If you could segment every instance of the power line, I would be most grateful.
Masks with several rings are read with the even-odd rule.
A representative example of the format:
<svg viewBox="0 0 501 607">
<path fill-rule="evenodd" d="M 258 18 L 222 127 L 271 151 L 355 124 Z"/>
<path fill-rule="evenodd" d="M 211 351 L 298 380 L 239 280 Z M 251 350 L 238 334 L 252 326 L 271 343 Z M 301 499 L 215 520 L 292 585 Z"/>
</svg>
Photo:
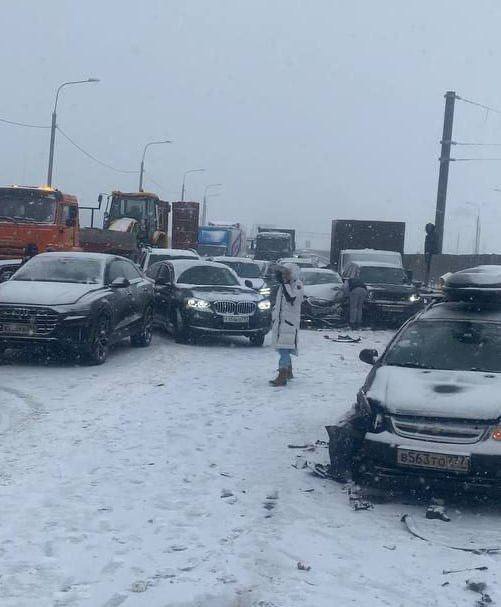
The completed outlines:
<svg viewBox="0 0 501 607">
<path fill-rule="evenodd" d="M 26 123 L 13 121 L 1 118 L 0 117 L 0 122 L 6 124 L 14 126 L 18 126 L 30 128 L 41 129 L 49 129 L 52 127 L 48 126 Z"/>
<path fill-rule="evenodd" d="M 451 141 L 450 143 L 451 145 L 468 146 L 478 146 L 493 147 L 497 147 L 501 146 L 501 143 L 495 143 L 487 142 L 489 143 L 479 142 L 463 142 Z"/>
<path fill-rule="evenodd" d="M 65 139 L 86 156 L 98 164 L 118 173 L 127 174 L 137 174 L 140 172 L 137 170 L 129 170 L 119 169 L 105 162 L 100 160 L 90 153 L 83 148 L 72 139 L 57 125 L 57 129 Z"/>
<path fill-rule="evenodd" d="M 456 99 L 464 102 L 471 105 L 479 107 L 486 110 L 487 112 L 491 112 L 499 114 L 501 114 L 501 110 L 498 109 L 475 101 L 461 97 L 458 95 L 456 95 Z"/>
<path fill-rule="evenodd" d="M 501 157 L 496 157 L 492 158 L 450 158 L 451 163 L 452 162 L 465 161 L 501 161 Z"/>
</svg>

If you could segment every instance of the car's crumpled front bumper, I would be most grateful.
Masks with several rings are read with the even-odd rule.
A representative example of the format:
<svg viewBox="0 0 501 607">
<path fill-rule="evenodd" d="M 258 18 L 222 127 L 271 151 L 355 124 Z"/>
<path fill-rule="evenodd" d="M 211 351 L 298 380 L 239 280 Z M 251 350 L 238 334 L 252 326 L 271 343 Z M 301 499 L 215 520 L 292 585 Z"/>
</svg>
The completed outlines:
<svg viewBox="0 0 501 607">
<path fill-rule="evenodd" d="M 379 433 L 367 432 L 357 458 L 360 478 L 382 483 L 396 481 L 400 484 L 419 488 L 438 487 L 443 488 L 444 484 L 453 484 L 464 490 L 473 489 L 497 489 L 501 491 L 501 443 L 488 438 L 472 444 L 446 443 L 413 439 L 399 436 L 387 430 Z M 468 472 L 463 472 L 397 464 L 397 449 L 405 449 L 427 453 L 453 455 L 461 455 L 469 457 L 470 464 Z"/>
</svg>

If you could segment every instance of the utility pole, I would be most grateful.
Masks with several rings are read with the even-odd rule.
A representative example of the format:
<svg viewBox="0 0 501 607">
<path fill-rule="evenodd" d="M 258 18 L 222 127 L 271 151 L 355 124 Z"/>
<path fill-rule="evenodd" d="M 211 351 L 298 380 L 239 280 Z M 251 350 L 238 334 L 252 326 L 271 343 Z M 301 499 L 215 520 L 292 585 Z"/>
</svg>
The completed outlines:
<svg viewBox="0 0 501 607">
<path fill-rule="evenodd" d="M 480 240 L 481 232 L 480 215 L 480 211 L 478 211 L 476 222 L 475 243 L 475 254 L 479 256 L 480 250 Z"/>
<path fill-rule="evenodd" d="M 455 91 L 447 91 L 445 95 L 445 105 L 443 131 L 441 146 L 440 164 L 438 184 L 435 222 L 436 232 L 436 253 L 442 253 L 443 247 L 444 230 L 446 203 L 450 157 L 450 153 L 452 141 L 453 122 L 455 101 L 457 97 Z"/>
</svg>

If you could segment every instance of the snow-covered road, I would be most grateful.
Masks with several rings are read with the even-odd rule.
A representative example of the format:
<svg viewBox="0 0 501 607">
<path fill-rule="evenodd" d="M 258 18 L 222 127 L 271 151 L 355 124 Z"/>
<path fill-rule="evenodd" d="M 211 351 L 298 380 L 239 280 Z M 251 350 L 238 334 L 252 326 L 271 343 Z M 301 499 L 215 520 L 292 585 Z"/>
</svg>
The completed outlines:
<svg viewBox="0 0 501 607">
<path fill-rule="evenodd" d="M 19 360 L 0 367 L 0 429 L 2 461 L 0 472 L 0 606 L 5 607 L 43 607 L 47 606 L 124 607 L 285 607 L 474 605 L 481 596 L 465 589 L 465 579 L 486 581 L 491 598 L 499 603 L 501 594 L 496 588 L 496 573 L 501 561 L 499 556 L 476 555 L 440 547 L 409 536 L 399 519 L 405 512 L 423 518 L 423 507 L 396 502 L 376 505 L 372 511 L 353 511 L 341 486 L 292 467 L 298 454 L 315 461 L 328 463 L 327 449 L 321 446 L 311 453 L 286 447 L 327 439 L 324 426 L 349 405 L 369 368 L 357 359 L 361 347 L 383 348 L 391 333 L 362 332 L 362 345 L 340 344 L 323 339 L 323 333 L 303 332 L 296 380 L 284 390 L 267 387 L 277 360 L 271 348 L 256 349 L 239 339 L 194 346 L 178 345 L 160 333 L 149 350 L 117 347 L 104 367 L 93 368 Z M 477 519 L 498 529 L 501 513 L 476 509 L 452 511 L 452 525 Z M 488 571 L 444 576 L 441 570 L 488 566 Z M 297 570 L 298 560 L 312 567 L 310 571 Z"/>
</svg>

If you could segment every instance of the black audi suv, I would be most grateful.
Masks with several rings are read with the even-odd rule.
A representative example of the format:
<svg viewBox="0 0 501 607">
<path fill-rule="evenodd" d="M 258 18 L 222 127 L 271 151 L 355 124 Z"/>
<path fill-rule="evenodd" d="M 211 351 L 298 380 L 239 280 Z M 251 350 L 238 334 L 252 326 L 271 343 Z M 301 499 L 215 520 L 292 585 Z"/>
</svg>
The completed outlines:
<svg viewBox="0 0 501 607">
<path fill-rule="evenodd" d="M 7 348 L 33 346 L 56 346 L 79 353 L 90 364 L 101 364 L 105 362 L 110 345 L 129 336 L 133 346 L 143 347 L 151 344 L 154 286 L 132 261 L 118 256 L 93 253 L 59 253 L 53 252 L 37 255 L 20 268 L 10 279 L 0 285 L 0 352 Z"/>
</svg>

